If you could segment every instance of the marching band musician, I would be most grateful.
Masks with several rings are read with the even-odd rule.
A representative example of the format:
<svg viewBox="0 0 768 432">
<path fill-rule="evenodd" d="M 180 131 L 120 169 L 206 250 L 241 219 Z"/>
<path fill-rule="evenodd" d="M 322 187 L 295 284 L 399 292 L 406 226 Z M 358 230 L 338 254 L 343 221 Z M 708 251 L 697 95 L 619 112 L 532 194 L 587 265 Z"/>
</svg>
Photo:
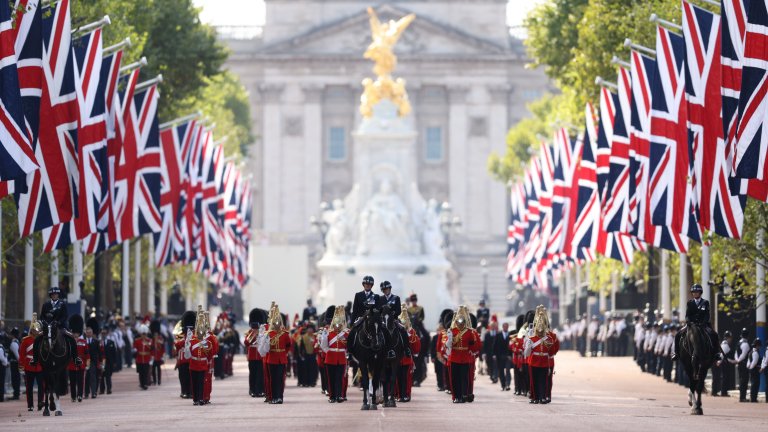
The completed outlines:
<svg viewBox="0 0 768 432">
<path fill-rule="evenodd" d="M 214 371 L 214 362 L 219 354 L 220 346 L 217 336 L 212 333 L 209 318 L 209 311 L 202 311 L 202 306 L 199 306 L 203 318 L 204 334 L 205 339 L 208 343 L 209 349 L 209 368 L 204 377 L 203 398 L 203 404 L 209 404 L 211 398 L 212 386 Z"/>
<path fill-rule="evenodd" d="M 205 405 L 204 400 L 204 384 L 205 376 L 210 369 L 210 364 L 212 359 L 210 342 L 206 337 L 204 319 L 204 315 L 199 311 L 196 318 L 195 331 L 189 330 L 187 334 L 187 342 L 184 348 L 185 355 L 189 357 L 189 368 L 190 370 L 193 405 L 198 406 Z"/>
<path fill-rule="evenodd" d="M 69 317 L 69 328 L 73 335 L 76 341 L 77 355 L 82 361 L 77 365 L 74 361 L 70 361 L 67 367 L 69 379 L 71 400 L 81 402 L 83 398 L 83 391 L 85 383 L 85 373 L 89 360 L 89 353 L 85 338 L 82 335 L 84 327 L 84 321 L 81 315 L 77 314 Z"/>
<path fill-rule="evenodd" d="M 325 358 L 324 362 L 327 375 L 329 403 L 340 403 L 345 401 L 345 377 L 347 370 L 347 360 L 346 355 L 349 331 L 346 327 L 346 317 L 344 306 L 336 306 L 329 328 L 329 330 L 322 331 L 319 337 L 321 350 L 325 353 Z"/>
<path fill-rule="evenodd" d="M 555 343 L 550 339 L 549 332 L 550 332 L 548 319 L 546 315 L 546 310 L 542 305 L 536 307 L 536 312 L 533 325 L 533 334 L 526 338 L 524 346 L 524 355 L 528 360 L 530 375 L 531 386 L 530 397 L 530 403 L 535 404 L 548 403 L 547 398 L 548 379 L 550 368 L 550 351 Z"/>
<path fill-rule="evenodd" d="M 192 393 L 190 377 L 190 359 L 185 347 L 190 341 L 188 338 L 194 330 L 196 322 L 196 316 L 194 311 L 186 311 L 176 325 L 173 331 L 175 339 L 174 344 L 174 350 L 177 360 L 175 368 L 178 372 L 179 379 L 181 390 L 180 397 L 184 399 L 189 399 Z"/>
<path fill-rule="evenodd" d="M 153 361 L 153 343 L 149 336 L 149 327 L 145 324 L 140 324 L 138 330 L 140 336 L 134 340 L 133 347 L 133 352 L 136 364 L 136 370 L 139 376 L 139 383 L 141 390 L 147 390 L 149 385 L 150 373 L 150 368 Z"/>
<path fill-rule="evenodd" d="M 547 336 L 552 342 L 548 352 L 549 356 L 549 367 L 547 387 L 546 394 L 546 403 L 551 402 L 551 393 L 553 384 L 553 380 L 555 364 L 555 356 L 559 350 L 560 346 L 559 340 L 556 334 L 550 329 L 547 333 Z"/>
<path fill-rule="evenodd" d="M 165 350 L 165 338 L 161 335 L 160 323 L 157 319 L 150 322 L 150 330 L 152 335 L 153 345 L 153 361 L 151 370 L 152 382 L 153 385 L 161 385 L 162 375 L 162 366 L 164 362 Z"/>
<path fill-rule="evenodd" d="M 261 355 L 265 357 L 265 363 L 267 367 L 267 374 L 266 374 L 270 389 L 268 396 L 269 403 L 274 404 L 282 404 L 283 400 L 288 359 L 288 354 L 291 348 L 292 344 L 289 332 L 284 328 L 282 316 L 277 305 L 274 305 L 270 313 L 272 315 L 269 324 L 269 329 L 259 345 L 259 351 Z"/>
<path fill-rule="evenodd" d="M 250 328 L 246 334 L 244 340 L 249 368 L 249 395 L 252 397 L 259 397 L 264 396 L 264 376 L 263 359 L 259 353 L 257 344 L 259 333 L 259 326 L 266 323 L 266 315 L 264 311 L 255 307 L 249 314 L 249 322 Z"/>
<path fill-rule="evenodd" d="M 409 402 L 411 399 L 411 393 L 413 382 L 413 377 L 415 366 L 415 358 L 421 350 L 421 341 L 419 336 L 413 328 L 408 310 L 404 309 L 401 313 L 399 318 L 406 330 L 408 337 L 408 342 L 410 349 L 411 355 L 402 357 L 398 371 L 396 393 L 400 402 Z"/>
</svg>

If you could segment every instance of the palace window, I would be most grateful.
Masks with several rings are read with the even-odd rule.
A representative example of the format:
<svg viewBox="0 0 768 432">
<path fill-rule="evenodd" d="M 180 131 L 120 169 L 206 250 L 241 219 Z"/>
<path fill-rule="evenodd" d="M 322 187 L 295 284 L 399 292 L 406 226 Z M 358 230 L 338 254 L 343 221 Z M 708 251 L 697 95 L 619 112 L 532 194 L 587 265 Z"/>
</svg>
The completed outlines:
<svg viewBox="0 0 768 432">
<path fill-rule="evenodd" d="M 344 127 L 330 127 L 329 133 L 328 158 L 329 161 L 342 161 L 346 160 L 347 154 L 346 131 Z"/>
<path fill-rule="evenodd" d="M 439 127 L 427 127 L 425 135 L 425 160 L 431 162 L 439 162 L 443 160 L 443 145 L 442 128 L 438 126 Z"/>
</svg>

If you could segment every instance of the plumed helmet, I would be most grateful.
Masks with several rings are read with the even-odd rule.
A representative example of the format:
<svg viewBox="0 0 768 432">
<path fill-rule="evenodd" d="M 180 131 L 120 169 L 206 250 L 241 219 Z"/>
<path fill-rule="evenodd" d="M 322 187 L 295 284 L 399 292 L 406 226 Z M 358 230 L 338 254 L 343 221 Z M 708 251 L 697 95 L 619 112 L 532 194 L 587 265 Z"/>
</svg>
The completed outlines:
<svg viewBox="0 0 768 432">
<path fill-rule="evenodd" d="M 194 329 L 196 324 L 197 314 L 193 311 L 185 311 L 181 318 L 181 323 L 183 328 L 187 329 L 188 328 Z"/>
<path fill-rule="evenodd" d="M 380 284 L 380 288 L 383 292 L 384 289 L 392 289 L 392 286 L 390 282 L 388 281 L 384 281 Z"/>
<path fill-rule="evenodd" d="M 516 321 L 516 331 L 518 331 L 524 326 L 525 322 L 525 315 L 521 314 L 517 316 Z"/>
<path fill-rule="evenodd" d="M 100 330 L 100 326 L 98 320 L 94 317 L 92 317 L 87 320 L 86 325 L 86 326 L 92 330 L 94 334 L 98 334 Z M 159 321 L 158 324 L 159 326 Z"/>
<path fill-rule="evenodd" d="M 55 294 L 53 293 L 61 295 L 61 291 L 59 287 L 57 286 L 53 286 L 48 289 L 48 295 Z"/>
<path fill-rule="evenodd" d="M 699 284 L 693 284 L 690 289 L 690 292 L 703 292 L 703 287 Z"/>
<path fill-rule="evenodd" d="M 78 314 L 74 314 L 69 318 L 68 322 L 69 330 L 75 333 L 82 334 L 84 329 L 84 320 L 82 316 Z"/>
<path fill-rule="evenodd" d="M 362 281 L 363 284 L 369 284 L 373 285 L 374 283 L 374 279 L 372 276 L 368 275 L 365 275 Z"/>
<path fill-rule="evenodd" d="M 159 334 L 161 326 L 160 321 L 156 320 L 152 320 L 149 325 L 150 332 L 154 335 L 155 334 Z"/>
</svg>

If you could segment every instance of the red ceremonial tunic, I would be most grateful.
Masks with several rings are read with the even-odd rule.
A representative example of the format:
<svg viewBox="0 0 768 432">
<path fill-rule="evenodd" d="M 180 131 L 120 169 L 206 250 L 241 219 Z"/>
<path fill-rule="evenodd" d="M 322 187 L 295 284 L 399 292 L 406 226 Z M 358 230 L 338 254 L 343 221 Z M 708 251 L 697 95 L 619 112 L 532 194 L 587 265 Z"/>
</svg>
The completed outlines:
<svg viewBox="0 0 768 432">
<path fill-rule="evenodd" d="M 456 328 L 451 329 L 452 337 L 452 344 L 448 360 L 450 363 L 465 364 L 469 364 L 474 363 L 474 358 L 471 350 L 472 345 L 476 344 L 475 335 L 468 329 L 460 330 Z"/>
<path fill-rule="evenodd" d="M 400 364 L 405 366 L 414 364 L 413 357 L 419 353 L 421 348 L 421 342 L 419 337 L 415 330 L 412 328 L 408 330 L 409 349 L 411 350 L 412 356 L 403 356 Z"/>
<path fill-rule="evenodd" d="M 447 334 L 444 330 L 440 330 L 437 335 L 436 350 L 436 356 L 440 362 L 446 363 L 445 348 L 445 343 L 447 339 Z"/>
<path fill-rule="evenodd" d="M 560 344 L 559 340 L 554 332 L 548 332 L 547 336 L 548 336 L 551 341 L 554 341 L 550 347 L 549 352 L 549 367 L 554 369 L 555 364 L 555 360 L 554 356 L 556 355 L 559 350 Z"/>
<path fill-rule="evenodd" d="M 325 364 L 330 365 L 346 365 L 347 363 L 346 357 L 347 345 L 347 339 L 349 335 L 349 330 L 343 330 L 342 332 L 332 331 L 328 332 L 328 340 L 329 346 L 328 350 L 325 354 Z"/>
<path fill-rule="evenodd" d="M 177 367 L 183 364 L 189 364 L 189 359 L 185 356 L 183 352 L 185 344 L 185 339 L 181 339 L 174 342 L 174 350 L 176 354 L 177 362 Z"/>
<path fill-rule="evenodd" d="M 270 349 L 266 356 L 265 360 L 267 364 L 287 364 L 288 360 L 287 357 L 292 345 L 292 340 L 288 332 L 283 330 L 272 330 L 268 332 L 268 336 L 270 345 Z"/>
<path fill-rule="evenodd" d="M 155 362 L 162 362 L 165 354 L 165 346 L 164 339 L 161 337 L 156 340 L 153 340 L 154 348 L 154 354 L 153 354 Z"/>
<path fill-rule="evenodd" d="M 152 358 L 153 348 L 152 346 L 153 344 L 151 339 L 143 336 L 138 338 L 134 342 L 133 347 L 136 351 L 136 364 L 148 364 Z"/>
<path fill-rule="evenodd" d="M 316 361 L 317 365 L 320 367 L 324 366 L 325 355 L 327 355 L 322 350 L 320 346 L 320 338 L 315 338 L 314 349 Z"/>
<path fill-rule="evenodd" d="M 208 371 L 209 367 L 209 362 L 212 357 L 210 343 L 207 341 L 202 341 L 197 336 L 193 336 L 190 342 L 191 357 L 189 361 L 190 367 L 190 371 Z"/>
<path fill-rule="evenodd" d="M 20 356 L 20 364 L 23 368 L 25 372 L 42 372 L 42 367 L 39 362 L 33 366 L 30 365 L 30 362 L 34 359 L 33 352 L 34 337 L 28 335 L 23 338 L 21 342 L 19 350 Z"/>
<path fill-rule="evenodd" d="M 548 337 L 541 338 L 534 335 L 526 342 L 526 348 L 530 343 L 531 347 L 531 351 L 528 359 L 528 363 L 531 367 L 548 368 L 549 366 L 549 351 L 551 342 Z"/>
<path fill-rule="evenodd" d="M 258 351 L 257 347 L 258 329 L 249 329 L 245 336 L 244 340 L 244 344 L 246 347 L 247 353 L 246 351 L 248 361 L 254 361 L 261 360 L 262 358 Z"/>
<path fill-rule="evenodd" d="M 82 362 L 80 366 L 77 366 L 71 359 L 67 368 L 70 371 L 80 371 L 85 370 L 87 362 L 90 358 L 87 344 L 85 339 L 81 336 L 76 339 L 77 356 L 81 359 Z"/>
</svg>

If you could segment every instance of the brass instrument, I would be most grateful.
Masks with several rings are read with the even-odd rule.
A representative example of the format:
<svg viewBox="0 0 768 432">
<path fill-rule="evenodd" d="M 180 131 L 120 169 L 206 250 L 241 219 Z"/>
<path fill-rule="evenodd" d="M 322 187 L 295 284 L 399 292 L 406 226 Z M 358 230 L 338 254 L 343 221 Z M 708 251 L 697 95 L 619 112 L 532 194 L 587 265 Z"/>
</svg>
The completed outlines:
<svg viewBox="0 0 768 432">
<path fill-rule="evenodd" d="M 406 330 L 410 330 L 412 328 L 412 324 L 410 319 L 410 315 L 407 309 L 402 309 L 399 319 L 405 328 Z"/>
<path fill-rule="evenodd" d="M 177 341 L 181 340 L 185 338 L 183 326 L 182 328 L 182 321 L 180 318 L 175 325 L 172 332 L 174 339 Z"/>
<path fill-rule="evenodd" d="M 37 313 L 33 311 L 30 326 L 30 332 L 33 331 L 37 332 L 38 334 L 42 332 L 42 326 L 40 322 L 37 318 Z"/>
</svg>

